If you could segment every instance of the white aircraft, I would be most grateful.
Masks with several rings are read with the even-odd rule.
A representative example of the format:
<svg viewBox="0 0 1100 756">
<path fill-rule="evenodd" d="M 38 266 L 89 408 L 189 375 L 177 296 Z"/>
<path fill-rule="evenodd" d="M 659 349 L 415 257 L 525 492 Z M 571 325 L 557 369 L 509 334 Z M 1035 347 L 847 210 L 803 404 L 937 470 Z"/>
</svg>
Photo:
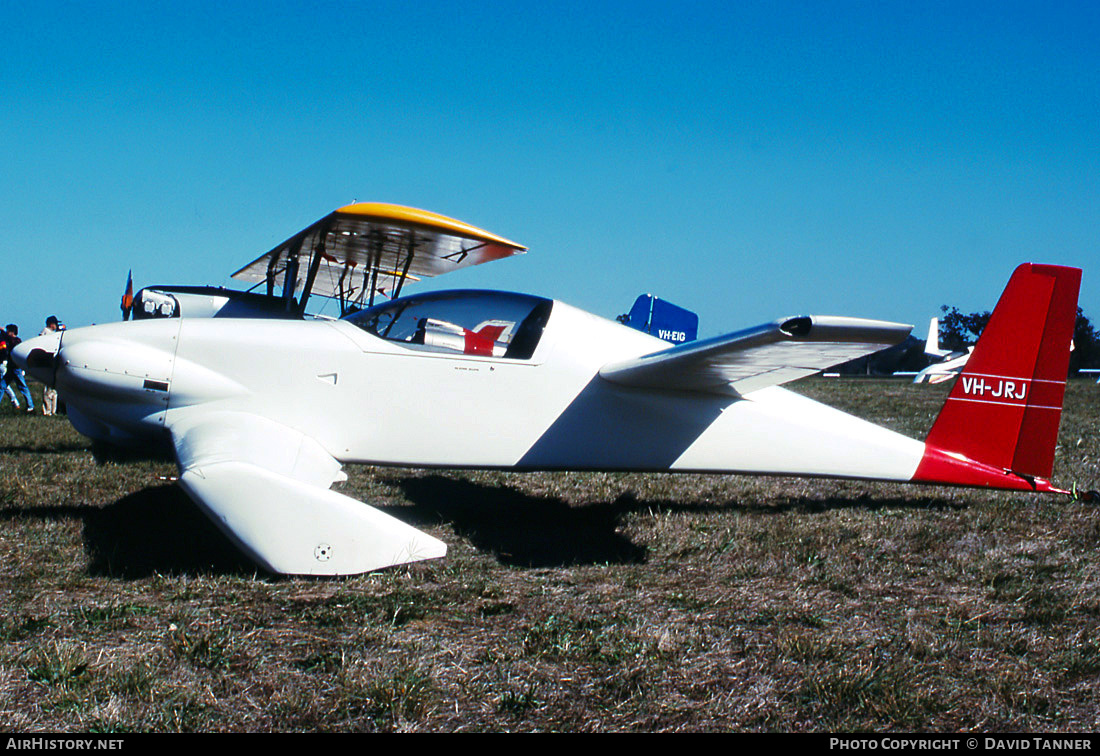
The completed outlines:
<svg viewBox="0 0 1100 756">
<path fill-rule="evenodd" d="M 293 574 L 352 574 L 446 554 L 444 543 L 376 509 L 330 489 L 345 463 L 520 470 L 635 470 L 821 476 L 1067 493 L 1049 483 L 1081 272 L 1076 269 L 1027 263 L 1016 270 L 974 354 L 924 443 L 788 392 L 780 385 L 902 341 L 911 327 L 882 321 L 810 316 L 786 318 L 718 337 L 677 345 L 553 300 L 523 294 L 465 290 L 397 297 L 335 319 L 157 318 L 88 327 L 27 340 L 14 352 L 17 363 L 62 394 L 76 429 L 94 438 L 123 443 L 169 442 L 175 449 L 183 489 L 231 539 L 268 571 Z M 354 287 L 375 291 L 379 279 L 390 275 L 394 295 L 408 275 L 428 276 L 522 252 L 521 245 L 442 216 L 392 205 L 354 204 L 335 211 L 236 273 L 238 277 L 266 282 L 268 293 L 300 315 L 311 290 L 342 298 Z"/>
<path fill-rule="evenodd" d="M 939 325 L 937 316 L 930 320 L 928 335 L 926 341 L 925 353 L 930 357 L 938 360 L 915 374 L 913 383 L 918 384 L 925 382 L 932 384 L 944 382 L 957 376 L 969 359 L 974 347 L 968 347 L 966 351 L 953 351 L 940 348 L 939 343 Z"/>
</svg>

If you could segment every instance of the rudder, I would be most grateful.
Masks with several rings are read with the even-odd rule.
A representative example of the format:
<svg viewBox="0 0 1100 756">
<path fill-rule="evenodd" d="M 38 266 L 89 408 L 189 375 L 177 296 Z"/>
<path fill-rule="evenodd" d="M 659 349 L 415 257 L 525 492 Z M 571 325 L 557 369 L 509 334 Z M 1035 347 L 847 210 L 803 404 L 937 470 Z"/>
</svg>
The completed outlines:
<svg viewBox="0 0 1100 756">
<path fill-rule="evenodd" d="M 974 350 L 960 374 L 926 440 L 927 453 L 914 479 L 936 482 L 975 483 L 961 470 L 957 464 L 944 464 L 944 457 L 972 461 L 1023 478 L 1048 478 L 1051 474 L 1068 368 L 1081 275 L 1081 269 L 1028 263 L 1019 266 L 1014 272 Z M 982 485 L 1002 485 L 991 480 Z"/>
</svg>

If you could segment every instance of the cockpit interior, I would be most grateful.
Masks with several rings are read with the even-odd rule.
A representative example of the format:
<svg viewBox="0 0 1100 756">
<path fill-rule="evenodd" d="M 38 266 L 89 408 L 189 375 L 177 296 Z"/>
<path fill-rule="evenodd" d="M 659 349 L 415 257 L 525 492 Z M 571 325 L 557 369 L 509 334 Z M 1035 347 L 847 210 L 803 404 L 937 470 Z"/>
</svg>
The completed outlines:
<svg viewBox="0 0 1100 756">
<path fill-rule="evenodd" d="M 415 350 L 521 360 L 531 359 L 551 312 L 554 301 L 534 296 L 496 291 L 461 290 L 425 293 L 397 299 L 348 315 L 344 319 L 372 335 L 401 344 Z"/>
</svg>

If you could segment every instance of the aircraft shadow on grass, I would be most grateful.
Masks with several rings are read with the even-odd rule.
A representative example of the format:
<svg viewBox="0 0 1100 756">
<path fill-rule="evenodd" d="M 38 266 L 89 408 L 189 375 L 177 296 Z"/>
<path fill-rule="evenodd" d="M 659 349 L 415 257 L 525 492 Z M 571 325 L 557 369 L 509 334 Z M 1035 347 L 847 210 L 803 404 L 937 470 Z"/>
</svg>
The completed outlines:
<svg viewBox="0 0 1100 756">
<path fill-rule="evenodd" d="M 406 478 L 398 483 L 412 507 L 385 507 L 386 513 L 417 527 L 445 522 L 477 548 L 492 553 L 502 564 L 530 567 L 549 567 L 593 563 L 635 563 L 645 561 L 646 550 L 615 530 L 625 511 L 620 502 L 572 508 L 562 500 L 548 497 L 533 497 L 505 487 L 479 485 L 442 476 Z M 52 508 L 42 516 L 80 516 L 84 521 L 85 550 L 91 558 L 90 573 L 127 578 L 180 573 L 252 575 L 258 568 L 239 551 L 176 485 L 149 487 L 100 509 Z"/>
<path fill-rule="evenodd" d="M 97 464 L 111 463 L 124 463 L 146 461 L 175 463 L 175 457 L 170 446 L 150 443 L 139 446 L 114 446 L 101 441 L 92 441 L 91 446 L 91 452 Z"/>
<path fill-rule="evenodd" d="M 36 519 L 54 521 L 73 520 L 82 521 L 84 548 L 89 557 L 89 574 L 130 579 L 147 577 L 153 574 L 208 573 L 254 575 L 258 570 L 198 509 L 177 486 L 163 485 L 141 490 L 103 507 L 63 505 L 23 508 L 13 507 L 0 510 L 0 521 Z"/>
<path fill-rule="evenodd" d="M 404 495 L 429 520 L 449 522 L 458 535 L 466 539 L 476 548 L 490 552 L 503 564 L 527 567 L 550 567 L 602 563 L 640 563 L 646 560 L 646 548 L 633 543 L 617 529 L 622 516 L 631 510 L 628 503 L 621 497 L 612 502 L 573 508 L 560 498 L 532 496 L 506 486 L 482 485 L 441 475 L 409 477 L 396 482 Z"/>
<path fill-rule="evenodd" d="M 31 444 L 0 446 L 0 455 L 34 453 L 51 454 L 82 451 L 88 448 L 88 444 L 81 441 L 68 441 L 64 442 L 48 442 L 37 444 Z"/>
<path fill-rule="evenodd" d="M 745 505 L 736 501 L 696 503 L 640 498 L 628 490 L 612 501 L 573 506 L 558 497 L 530 495 L 504 485 L 485 485 L 441 475 L 404 477 L 394 481 L 412 507 L 385 507 L 386 512 L 416 527 L 445 522 L 477 549 L 491 553 L 501 564 L 520 567 L 562 567 L 589 564 L 634 564 L 647 561 L 647 547 L 633 542 L 618 529 L 625 515 L 637 512 L 721 512 L 735 509 L 756 514 L 777 514 L 793 511 L 809 514 L 847 508 L 875 510 L 886 508 L 922 509 L 965 508 L 938 497 L 886 498 L 867 496 L 833 496 L 817 499 L 786 497 L 765 505 Z M 160 485 L 138 491 L 101 508 L 64 505 L 0 511 L 0 518 L 77 519 L 83 520 L 83 538 L 90 574 L 135 580 L 155 574 L 211 574 L 253 576 L 259 571 L 176 485 Z"/>
<path fill-rule="evenodd" d="M 964 508 L 935 496 L 913 497 L 834 496 L 810 500 L 791 496 L 767 505 L 743 505 L 736 501 L 699 503 L 637 498 L 633 492 L 626 491 L 611 502 L 597 502 L 583 506 L 571 506 L 561 498 L 532 496 L 506 486 L 484 485 L 440 475 L 409 477 L 396 482 L 407 499 L 415 504 L 423 520 L 409 523 L 416 526 L 440 520 L 451 523 L 457 533 L 477 548 L 494 554 L 501 563 L 515 566 L 546 567 L 607 563 L 645 563 L 648 549 L 633 542 L 618 529 L 624 516 L 636 512 L 728 512 L 735 509 L 745 512 L 778 514 L 789 511 L 810 513 L 849 508 L 873 510 L 888 508 L 923 509 Z"/>
<path fill-rule="evenodd" d="M 124 497 L 113 504 L 83 513 L 85 549 L 90 558 L 89 571 L 95 575 L 137 579 L 155 574 L 225 574 L 254 575 L 258 569 L 190 500 L 178 486 L 164 485 L 144 489 Z"/>
</svg>

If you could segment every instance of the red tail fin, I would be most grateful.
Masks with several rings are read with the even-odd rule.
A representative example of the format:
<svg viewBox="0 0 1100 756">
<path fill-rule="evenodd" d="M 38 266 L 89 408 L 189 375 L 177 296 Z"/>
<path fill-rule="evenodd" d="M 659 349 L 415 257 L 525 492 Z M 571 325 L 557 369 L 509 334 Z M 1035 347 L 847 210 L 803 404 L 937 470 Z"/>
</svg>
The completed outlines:
<svg viewBox="0 0 1100 756">
<path fill-rule="evenodd" d="M 1014 488 L 1034 486 L 1014 484 L 1034 477 L 1048 478 L 1051 474 L 1065 386 L 1081 275 L 1080 269 L 1048 265 L 1026 264 L 1017 267 L 977 344 L 926 439 L 927 451 L 914 479 L 935 482 L 972 484 Z"/>
</svg>

